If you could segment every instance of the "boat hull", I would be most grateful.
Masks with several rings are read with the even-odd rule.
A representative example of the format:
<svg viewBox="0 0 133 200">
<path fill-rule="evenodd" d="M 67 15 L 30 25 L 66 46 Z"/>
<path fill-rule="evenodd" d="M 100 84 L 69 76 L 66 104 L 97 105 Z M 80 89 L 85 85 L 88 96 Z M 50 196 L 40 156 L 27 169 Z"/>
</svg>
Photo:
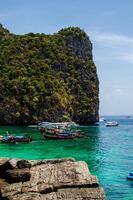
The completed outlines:
<svg viewBox="0 0 133 200">
<path fill-rule="evenodd" d="M 13 137 L 9 138 L 4 138 L 1 140 L 3 144 L 4 143 L 10 144 L 19 143 L 28 143 L 32 141 L 31 137 Z"/>
<path fill-rule="evenodd" d="M 105 124 L 106 126 L 107 127 L 117 127 L 119 125 L 117 121 L 109 121 Z"/>
<path fill-rule="evenodd" d="M 43 135 L 46 139 L 53 140 L 59 140 L 72 139 L 76 138 L 76 137 L 72 135 L 70 136 L 66 135 L 68 136 L 63 135 L 65 136 L 61 135 L 56 135 L 58 136 L 54 135 L 49 135 L 45 134 Z"/>
<path fill-rule="evenodd" d="M 106 125 L 106 127 L 114 127 L 118 126 L 118 124 L 116 125 Z"/>
<path fill-rule="evenodd" d="M 128 181 L 129 180 L 133 180 L 133 176 L 129 176 L 131 175 L 127 176 Z"/>
</svg>

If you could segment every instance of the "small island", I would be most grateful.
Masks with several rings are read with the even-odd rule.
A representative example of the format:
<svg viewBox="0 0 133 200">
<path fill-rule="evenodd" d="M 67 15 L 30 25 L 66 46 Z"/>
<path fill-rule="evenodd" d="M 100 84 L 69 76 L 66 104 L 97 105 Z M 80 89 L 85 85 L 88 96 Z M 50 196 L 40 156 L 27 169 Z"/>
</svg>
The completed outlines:
<svg viewBox="0 0 133 200">
<path fill-rule="evenodd" d="M 30 33 L 23 35 L 16 35 L 10 32 L 0 24 L 0 105 L 0 125 L 19 125 L 36 124 L 41 121 L 62 122 L 71 120 L 77 123 L 84 124 L 92 124 L 98 121 L 99 117 L 98 115 L 99 105 L 99 83 L 97 75 L 96 67 L 93 60 L 92 51 L 92 44 L 88 36 L 84 31 L 77 27 L 71 27 L 65 28 L 52 35 L 47 35 L 43 33 Z"/>
</svg>

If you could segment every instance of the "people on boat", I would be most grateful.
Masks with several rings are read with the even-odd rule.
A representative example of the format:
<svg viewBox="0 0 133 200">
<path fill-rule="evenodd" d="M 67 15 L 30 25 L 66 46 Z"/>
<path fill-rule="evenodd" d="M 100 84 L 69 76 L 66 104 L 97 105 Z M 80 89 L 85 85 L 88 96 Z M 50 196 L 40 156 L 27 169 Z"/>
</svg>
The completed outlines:
<svg viewBox="0 0 133 200">
<path fill-rule="evenodd" d="M 4 136 L 0 135 L 0 141 L 4 138 L 2 137 Z"/>
<path fill-rule="evenodd" d="M 7 137 L 4 137 L 1 141 L 4 143 L 10 143 L 8 144 L 15 143 L 24 142 L 28 142 L 28 143 L 32 141 L 32 140 L 31 136 L 13 136 L 13 135 L 8 133 L 7 131 L 6 133 Z"/>
<path fill-rule="evenodd" d="M 6 136 L 9 138 L 14 138 L 14 137 L 11 133 L 10 135 L 8 131 L 6 131 Z"/>
</svg>

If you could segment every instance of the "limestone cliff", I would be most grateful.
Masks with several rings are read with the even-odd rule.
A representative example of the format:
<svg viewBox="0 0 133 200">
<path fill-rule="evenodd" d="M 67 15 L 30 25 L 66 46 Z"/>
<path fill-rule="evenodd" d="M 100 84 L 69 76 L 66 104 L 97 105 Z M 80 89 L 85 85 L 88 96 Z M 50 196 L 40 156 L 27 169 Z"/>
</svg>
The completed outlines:
<svg viewBox="0 0 133 200">
<path fill-rule="evenodd" d="M 73 120 L 78 123 L 89 124 L 94 123 L 98 120 L 99 98 L 99 84 L 97 74 L 96 67 L 93 61 L 92 50 L 92 45 L 90 40 L 86 33 L 79 28 L 75 27 L 71 27 L 60 30 L 57 34 L 50 35 L 29 33 L 25 35 L 16 35 L 11 33 L 1 25 L 0 28 L 0 104 L 0 124 L 29 124 L 44 120 L 49 121 L 64 121 Z"/>
</svg>

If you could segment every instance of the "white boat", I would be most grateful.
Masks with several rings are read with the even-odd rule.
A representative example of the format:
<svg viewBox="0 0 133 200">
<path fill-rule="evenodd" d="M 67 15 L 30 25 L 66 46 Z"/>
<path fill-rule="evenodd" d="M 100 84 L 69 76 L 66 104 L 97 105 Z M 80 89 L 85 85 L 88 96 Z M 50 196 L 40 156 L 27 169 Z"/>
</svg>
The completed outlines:
<svg viewBox="0 0 133 200">
<path fill-rule="evenodd" d="M 105 125 L 108 127 L 114 127 L 119 125 L 117 121 L 108 121 Z"/>
<path fill-rule="evenodd" d="M 39 126 L 35 125 L 28 125 L 29 128 L 37 128 Z"/>
<path fill-rule="evenodd" d="M 51 122 L 41 122 L 39 123 L 38 124 L 38 128 L 62 128 L 73 127 L 71 126 L 76 127 L 79 126 L 74 122 L 61 122 L 57 123 Z"/>
<path fill-rule="evenodd" d="M 99 122 L 103 122 L 106 121 L 103 117 L 100 117 Z"/>
</svg>

